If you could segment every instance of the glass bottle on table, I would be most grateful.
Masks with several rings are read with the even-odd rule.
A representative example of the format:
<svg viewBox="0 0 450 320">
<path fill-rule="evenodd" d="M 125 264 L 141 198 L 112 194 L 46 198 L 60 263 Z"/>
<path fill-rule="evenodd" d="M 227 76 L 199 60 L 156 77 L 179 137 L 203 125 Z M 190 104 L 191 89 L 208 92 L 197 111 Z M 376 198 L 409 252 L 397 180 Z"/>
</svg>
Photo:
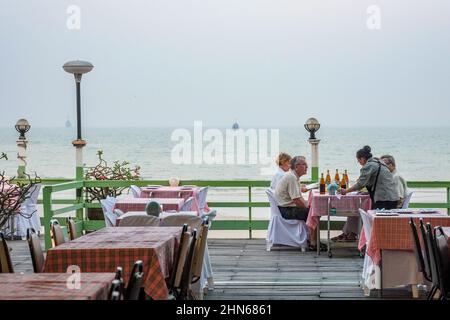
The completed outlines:
<svg viewBox="0 0 450 320">
<path fill-rule="evenodd" d="M 336 171 L 334 179 L 337 186 L 340 186 L 340 176 L 337 168 Z"/>
<path fill-rule="evenodd" d="M 325 194 L 326 184 L 325 186 L 325 181 L 323 173 L 321 175 L 319 186 L 320 194 Z"/>
<path fill-rule="evenodd" d="M 347 170 L 345 170 L 343 176 L 341 183 L 341 188 L 346 189 L 347 189 L 349 185 L 348 178 Z"/>
<path fill-rule="evenodd" d="M 331 177 L 328 169 L 327 172 L 327 173 L 325 181 L 326 188 L 327 190 L 327 186 L 331 183 Z"/>
</svg>

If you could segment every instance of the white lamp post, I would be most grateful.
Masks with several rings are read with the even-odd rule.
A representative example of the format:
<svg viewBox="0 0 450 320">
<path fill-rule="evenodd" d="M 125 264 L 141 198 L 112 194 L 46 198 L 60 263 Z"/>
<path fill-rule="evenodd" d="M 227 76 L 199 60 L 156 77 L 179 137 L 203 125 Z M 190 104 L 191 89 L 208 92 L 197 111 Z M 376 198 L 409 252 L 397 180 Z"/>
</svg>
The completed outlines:
<svg viewBox="0 0 450 320">
<path fill-rule="evenodd" d="M 17 141 L 18 151 L 18 152 L 17 156 L 19 165 L 18 166 L 18 178 L 23 178 L 25 177 L 26 167 L 26 154 L 27 142 L 28 142 L 26 138 L 25 133 L 29 131 L 30 127 L 31 127 L 26 119 L 19 119 L 16 124 L 15 126 L 16 132 L 17 130 L 20 134 L 20 135 Z"/>
<path fill-rule="evenodd" d="M 321 140 L 316 138 L 315 133 L 320 129 L 320 124 L 317 119 L 312 117 L 308 119 L 304 125 L 305 129 L 310 132 L 310 136 L 308 141 L 311 145 L 312 162 L 311 167 L 311 177 L 312 181 L 318 181 L 319 177 L 319 149 L 318 147 Z"/>
</svg>

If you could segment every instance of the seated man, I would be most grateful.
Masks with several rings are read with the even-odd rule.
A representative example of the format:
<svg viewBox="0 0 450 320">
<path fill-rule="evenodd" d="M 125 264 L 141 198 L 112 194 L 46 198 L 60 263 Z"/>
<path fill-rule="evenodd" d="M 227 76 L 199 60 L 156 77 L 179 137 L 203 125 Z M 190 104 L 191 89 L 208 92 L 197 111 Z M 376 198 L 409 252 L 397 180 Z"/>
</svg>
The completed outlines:
<svg viewBox="0 0 450 320">
<path fill-rule="evenodd" d="M 389 170 L 392 174 L 395 185 L 395 189 L 397 192 L 399 200 L 398 204 L 398 208 L 402 208 L 404 200 L 406 197 L 409 191 L 407 187 L 407 184 L 404 178 L 397 172 L 396 167 L 396 163 L 394 157 L 390 155 L 384 155 L 379 159 L 387 166 Z"/>
<path fill-rule="evenodd" d="M 308 166 L 305 158 L 301 156 L 296 156 L 291 159 L 290 166 L 290 170 L 284 174 L 275 189 L 275 197 L 278 203 L 281 214 L 283 218 L 288 220 L 293 219 L 306 221 L 308 216 L 309 210 L 308 204 L 301 194 L 299 180 L 302 175 L 306 174 Z M 315 249 L 315 242 L 314 232 L 309 230 L 311 245 L 310 249 Z"/>
</svg>

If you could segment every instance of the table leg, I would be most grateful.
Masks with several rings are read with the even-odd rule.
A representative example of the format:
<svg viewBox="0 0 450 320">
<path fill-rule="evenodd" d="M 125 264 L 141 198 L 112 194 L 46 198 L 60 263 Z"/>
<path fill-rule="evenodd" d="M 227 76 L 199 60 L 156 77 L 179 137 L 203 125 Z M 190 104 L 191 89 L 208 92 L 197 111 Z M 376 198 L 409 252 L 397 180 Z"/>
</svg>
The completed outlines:
<svg viewBox="0 0 450 320">
<path fill-rule="evenodd" d="M 415 300 L 416 299 L 420 296 L 419 295 L 417 284 L 412 284 L 411 287 L 412 292 L 412 296 Z"/>
<path fill-rule="evenodd" d="M 316 230 L 317 232 L 316 239 L 317 255 L 320 255 L 320 216 L 318 216 L 318 222 Z"/>
</svg>

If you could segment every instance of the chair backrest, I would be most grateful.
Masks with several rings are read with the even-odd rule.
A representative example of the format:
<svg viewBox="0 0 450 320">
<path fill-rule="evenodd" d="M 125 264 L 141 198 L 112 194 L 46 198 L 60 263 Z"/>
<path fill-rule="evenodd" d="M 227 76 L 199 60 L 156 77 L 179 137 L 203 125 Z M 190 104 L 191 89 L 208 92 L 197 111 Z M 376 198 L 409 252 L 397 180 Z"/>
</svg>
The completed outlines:
<svg viewBox="0 0 450 320">
<path fill-rule="evenodd" d="M 278 207 L 278 203 L 276 199 L 272 189 L 270 188 L 269 188 L 265 190 L 268 197 L 270 205 L 271 213 L 271 217 L 277 216 L 281 217 L 281 215 L 280 211 Z"/>
<path fill-rule="evenodd" d="M 116 223 L 116 216 L 113 211 L 114 209 L 115 204 L 117 200 L 116 198 L 108 196 L 106 199 L 101 199 L 100 201 L 104 216 L 105 223 L 106 227 L 114 227 Z"/>
<path fill-rule="evenodd" d="M 198 204 L 198 210 L 199 208 L 200 215 L 204 213 L 204 211 L 206 204 L 206 200 L 207 194 L 209 187 L 202 187 L 198 192 L 197 196 Z"/>
<path fill-rule="evenodd" d="M 53 240 L 53 245 L 54 247 L 66 242 L 61 226 L 59 224 L 58 220 L 54 219 L 50 221 L 50 227 Z"/>
<path fill-rule="evenodd" d="M 207 239 L 209 228 L 208 218 L 205 218 L 203 221 L 199 231 L 199 234 L 194 255 L 192 270 L 192 274 L 191 283 L 196 283 L 199 279 L 200 281 L 203 264 Z"/>
<path fill-rule="evenodd" d="M 171 226 L 183 226 L 184 224 L 188 224 L 191 229 L 191 230 L 198 229 L 202 223 L 202 219 L 200 217 L 186 214 L 175 214 L 173 215 L 169 215 L 162 218 L 160 222 L 160 226 L 168 227 Z"/>
<path fill-rule="evenodd" d="M 436 244 L 433 233 L 430 223 L 426 223 L 426 227 L 427 245 L 429 246 L 430 260 L 431 282 L 432 280 L 433 285 L 439 287 L 439 281 L 440 277 L 439 276 L 437 262 L 436 257 L 437 253 Z"/>
<path fill-rule="evenodd" d="M 410 201 L 412 197 L 413 193 L 411 190 L 407 195 L 403 201 L 402 207 L 403 209 L 407 209 L 409 206 Z"/>
<path fill-rule="evenodd" d="M 12 262 L 10 255 L 9 248 L 2 232 L 0 232 L 0 273 L 12 273 L 14 272 Z"/>
<path fill-rule="evenodd" d="M 429 281 L 431 281 L 431 267 L 429 248 L 427 236 L 424 223 L 422 218 L 420 218 L 419 221 L 419 227 L 423 243 L 423 247 L 424 267 L 423 274 L 425 278 Z"/>
<path fill-rule="evenodd" d="M 179 249 L 178 250 L 176 259 L 176 263 L 174 266 L 172 275 L 169 281 L 169 288 L 176 289 L 180 287 L 183 272 L 186 261 L 191 240 L 191 234 L 187 230 L 187 224 L 186 227 L 183 227 L 183 232 L 180 239 Z"/>
<path fill-rule="evenodd" d="M 439 277 L 440 289 L 441 293 L 446 297 L 450 297 L 450 261 L 449 252 L 448 239 L 443 230 L 441 226 L 439 226 L 434 228 L 434 234 L 435 238 L 437 265 Z"/>
<path fill-rule="evenodd" d="M 371 222 L 370 217 L 366 211 L 362 209 L 359 209 L 359 213 L 362 221 L 364 232 L 367 244 L 371 237 Z"/>
<path fill-rule="evenodd" d="M 138 300 L 140 296 L 141 287 L 142 287 L 144 273 L 143 272 L 143 263 L 141 260 L 137 260 L 139 261 L 136 261 L 132 269 L 126 290 L 125 295 L 125 299 L 128 300 Z"/>
<path fill-rule="evenodd" d="M 126 216 L 120 219 L 119 227 L 130 227 L 149 226 L 158 226 L 160 222 L 160 220 L 158 217 L 146 215 L 129 215 L 131 216 Z"/>
<path fill-rule="evenodd" d="M 191 234 L 191 239 L 187 256 L 183 270 L 180 286 L 180 299 L 185 300 L 187 299 L 191 283 L 192 275 L 192 270 L 195 253 L 197 233 L 197 230 L 194 229 Z"/>
<path fill-rule="evenodd" d="M 109 293 L 109 300 L 121 300 L 122 296 L 122 284 L 120 280 L 116 279 L 114 279 L 111 284 L 110 290 Z"/>
<path fill-rule="evenodd" d="M 188 197 L 190 198 L 186 199 L 181 208 L 180 211 L 191 211 L 192 207 L 193 199 L 193 197 Z"/>
<path fill-rule="evenodd" d="M 27 231 L 27 236 L 26 236 L 29 248 L 32 261 L 33 268 L 35 273 L 39 273 L 43 272 L 45 263 L 45 259 L 43 250 L 42 249 L 40 240 L 38 236 L 33 228 L 28 228 Z"/>
<path fill-rule="evenodd" d="M 69 235 L 70 240 L 75 240 L 77 237 L 76 227 L 74 219 L 72 217 L 68 217 L 67 220 L 67 227 Z"/>
<path fill-rule="evenodd" d="M 159 215 L 162 211 L 162 207 L 160 203 L 156 201 L 152 200 L 146 204 L 145 210 L 148 215 L 158 217 Z"/>
<path fill-rule="evenodd" d="M 141 194 L 142 191 L 141 191 L 140 187 L 139 187 L 135 185 L 131 185 L 130 188 L 135 199 L 136 198 L 140 198 Z"/>
<path fill-rule="evenodd" d="M 411 217 L 409 221 L 410 226 L 411 230 L 411 234 L 413 241 L 413 249 L 418 267 L 418 271 L 423 273 L 425 269 L 421 246 L 418 235 L 417 231 L 416 226 L 412 217 Z"/>
</svg>

